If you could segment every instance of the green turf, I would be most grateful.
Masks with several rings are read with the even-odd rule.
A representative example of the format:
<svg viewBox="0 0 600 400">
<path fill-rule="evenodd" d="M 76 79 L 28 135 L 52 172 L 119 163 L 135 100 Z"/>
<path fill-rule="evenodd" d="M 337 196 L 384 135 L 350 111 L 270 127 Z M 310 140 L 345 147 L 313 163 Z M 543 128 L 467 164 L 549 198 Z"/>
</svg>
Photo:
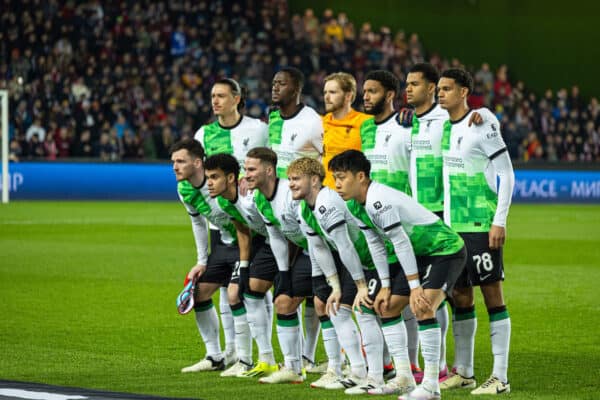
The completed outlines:
<svg viewBox="0 0 600 400">
<path fill-rule="evenodd" d="M 192 316 L 179 316 L 175 309 L 175 298 L 181 287 L 184 274 L 194 261 L 195 253 L 189 220 L 182 207 L 176 203 L 16 202 L 0 207 L 0 378 L 149 394 L 218 399 L 242 395 L 246 398 L 269 398 L 319 399 L 347 398 L 343 394 L 314 390 L 305 385 L 267 386 L 244 380 L 219 378 L 217 373 L 182 375 L 179 368 L 199 360 L 203 350 Z M 596 298 L 600 273 L 600 206 L 535 206 L 513 205 L 510 216 L 505 258 L 507 280 L 505 291 L 512 322 L 512 336 L 509 375 L 513 392 L 510 399 L 600 399 L 600 303 Z M 487 315 L 478 295 L 479 326 L 476 345 L 476 376 L 482 380 L 490 373 L 491 361 Z M 443 393 L 444 400 L 469 397 L 467 391 Z M 449 360 L 452 360 L 452 341 L 449 337 Z M 319 358 L 325 357 L 319 345 Z"/>
</svg>

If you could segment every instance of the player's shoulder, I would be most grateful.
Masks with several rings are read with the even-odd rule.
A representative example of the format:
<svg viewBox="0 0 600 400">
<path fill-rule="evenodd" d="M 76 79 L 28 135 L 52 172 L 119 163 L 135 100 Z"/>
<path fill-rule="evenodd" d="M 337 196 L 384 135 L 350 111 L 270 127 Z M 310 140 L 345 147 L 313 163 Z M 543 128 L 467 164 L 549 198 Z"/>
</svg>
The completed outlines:
<svg viewBox="0 0 600 400">
<path fill-rule="evenodd" d="M 261 127 L 266 126 L 266 123 L 261 120 L 261 119 L 253 117 L 246 115 L 245 114 L 242 118 L 241 124 L 246 125 L 244 126 Z"/>
<path fill-rule="evenodd" d="M 320 191 L 318 195 L 316 200 L 316 204 L 325 205 L 323 206 L 334 205 L 339 204 L 340 200 L 343 202 L 339 194 L 332 189 L 326 186 L 324 186 Z"/>
<path fill-rule="evenodd" d="M 491 112 L 488 108 L 483 107 L 472 111 L 471 113 L 476 112 L 482 117 L 483 123 L 479 125 L 472 124 L 472 126 L 477 133 L 487 135 L 501 132 L 500 131 L 500 124 L 495 114 Z"/>
<path fill-rule="evenodd" d="M 381 183 L 372 181 L 367 192 L 366 201 L 366 205 L 369 205 L 376 210 L 381 209 L 380 205 L 400 203 L 402 202 L 409 201 L 410 196 L 401 191 Z"/>
<path fill-rule="evenodd" d="M 450 119 L 448 112 L 438 104 L 436 104 L 436 105 L 431 111 L 428 115 L 425 116 L 425 119 L 432 120 L 441 120 L 444 122 Z"/>
</svg>

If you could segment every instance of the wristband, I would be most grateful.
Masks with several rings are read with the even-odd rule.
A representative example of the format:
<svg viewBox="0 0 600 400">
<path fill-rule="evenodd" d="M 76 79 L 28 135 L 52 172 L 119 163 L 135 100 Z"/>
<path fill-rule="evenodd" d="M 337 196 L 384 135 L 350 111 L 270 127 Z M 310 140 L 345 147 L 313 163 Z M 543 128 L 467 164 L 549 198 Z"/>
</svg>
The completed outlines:
<svg viewBox="0 0 600 400">
<path fill-rule="evenodd" d="M 338 275 L 336 274 L 334 274 L 327 278 L 327 282 L 334 292 L 335 291 L 341 292 L 341 287 Z"/>
<path fill-rule="evenodd" d="M 391 278 L 384 278 L 386 279 L 381 279 L 381 287 L 384 288 L 389 288 L 391 284 L 390 279 Z"/>
<path fill-rule="evenodd" d="M 412 290 L 419 287 L 420 285 L 420 283 L 419 279 L 412 279 L 414 280 L 409 280 L 408 283 L 411 290 Z"/>
<path fill-rule="evenodd" d="M 249 264 L 249 261 L 247 260 L 240 260 L 239 263 L 239 267 L 242 268 L 247 268 Z"/>
</svg>

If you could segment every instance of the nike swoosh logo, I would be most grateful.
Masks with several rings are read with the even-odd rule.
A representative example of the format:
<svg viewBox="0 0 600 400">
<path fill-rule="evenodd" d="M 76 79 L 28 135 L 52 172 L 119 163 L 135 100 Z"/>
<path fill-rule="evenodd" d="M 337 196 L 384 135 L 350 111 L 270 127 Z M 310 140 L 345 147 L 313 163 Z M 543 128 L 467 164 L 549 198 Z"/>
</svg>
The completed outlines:
<svg viewBox="0 0 600 400">
<path fill-rule="evenodd" d="M 491 276 L 491 274 L 487 274 L 483 276 L 483 278 L 482 276 L 480 280 L 483 281 L 489 277 Z"/>
<path fill-rule="evenodd" d="M 468 386 L 472 384 L 472 382 L 463 382 L 465 381 L 461 382 L 461 387 L 463 387 Z"/>
<path fill-rule="evenodd" d="M 496 390 L 497 394 L 499 394 L 503 393 L 507 391 L 507 388 L 506 387 L 502 389 L 497 388 Z"/>
</svg>

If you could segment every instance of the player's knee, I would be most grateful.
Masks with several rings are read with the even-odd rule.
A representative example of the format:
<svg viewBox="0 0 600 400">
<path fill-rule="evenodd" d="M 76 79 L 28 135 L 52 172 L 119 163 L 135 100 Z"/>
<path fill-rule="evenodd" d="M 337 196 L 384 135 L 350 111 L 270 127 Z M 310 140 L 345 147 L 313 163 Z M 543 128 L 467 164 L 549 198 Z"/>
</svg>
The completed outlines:
<svg viewBox="0 0 600 400">
<path fill-rule="evenodd" d="M 294 312 L 297 307 L 294 307 L 294 303 L 292 298 L 286 295 L 281 295 L 277 296 L 274 302 L 275 308 L 277 313 L 280 314 L 289 314 L 293 312 Z"/>
<path fill-rule="evenodd" d="M 388 315 L 397 316 L 401 314 L 403 309 L 409 304 L 409 296 L 402 296 L 394 295 L 391 296 L 388 308 L 385 314 Z"/>
<path fill-rule="evenodd" d="M 455 288 L 453 291 L 451 304 L 455 307 L 459 307 L 462 308 L 472 306 L 474 302 L 474 297 L 472 288 Z"/>
<path fill-rule="evenodd" d="M 316 312 L 318 316 L 322 316 L 326 314 L 326 303 L 322 301 L 317 297 L 315 296 L 313 299 L 314 303 L 314 307 Z"/>
</svg>

